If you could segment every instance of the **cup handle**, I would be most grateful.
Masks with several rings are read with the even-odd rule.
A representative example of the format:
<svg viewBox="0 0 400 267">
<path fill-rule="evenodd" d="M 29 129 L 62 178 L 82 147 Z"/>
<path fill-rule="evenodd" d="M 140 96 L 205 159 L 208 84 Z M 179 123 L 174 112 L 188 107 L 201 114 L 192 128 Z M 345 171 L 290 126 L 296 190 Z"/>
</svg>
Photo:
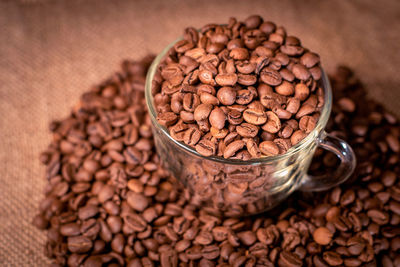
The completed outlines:
<svg viewBox="0 0 400 267">
<path fill-rule="evenodd" d="M 307 174 L 302 179 L 298 190 L 303 191 L 323 191 L 333 187 L 347 180 L 350 176 L 354 170 L 356 165 L 356 158 L 354 153 L 352 149 L 349 144 L 344 141 L 325 132 L 317 139 L 318 146 L 331 152 L 336 154 L 339 158 L 341 162 L 337 169 L 332 173 L 316 176 L 314 176 Z"/>
</svg>

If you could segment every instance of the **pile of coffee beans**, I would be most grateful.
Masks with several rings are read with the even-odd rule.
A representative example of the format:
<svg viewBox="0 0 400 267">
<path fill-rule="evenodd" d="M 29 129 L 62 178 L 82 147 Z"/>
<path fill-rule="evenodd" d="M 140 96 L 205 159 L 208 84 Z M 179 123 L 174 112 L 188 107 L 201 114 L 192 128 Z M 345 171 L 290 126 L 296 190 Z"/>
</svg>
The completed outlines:
<svg viewBox="0 0 400 267">
<path fill-rule="evenodd" d="M 201 28 L 200 33 L 194 28 L 187 28 L 184 33 L 184 39 L 177 42 L 170 50 L 160 64 L 152 85 L 152 92 L 157 113 L 157 119 L 160 124 L 168 128 L 170 135 L 175 139 L 195 148 L 198 153 L 204 156 L 217 156 L 244 159 L 278 155 L 283 153 L 306 137 L 315 127 L 324 103 L 324 91 L 320 84 L 322 74 L 319 56 L 303 47 L 297 37 L 287 35 L 285 28 L 276 26 L 273 22 L 265 21 L 258 15 L 254 15 L 241 22 L 232 17 L 227 25 L 209 24 Z"/>
<path fill-rule="evenodd" d="M 323 193 L 296 193 L 275 210 L 258 216 L 239 218 L 223 218 L 200 208 L 197 201 L 163 170 L 154 149 L 150 120 L 144 106 L 143 93 L 145 74 L 151 58 L 147 57 L 141 62 L 124 62 L 121 71 L 83 95 L 80 102 L 66 119 L 52 123 L 53 141 L 39 159 L 47 166 L 45 196 L 33 221 L 38 228 L 47 230 L 46 255 L 53 259 L 53 266 L 309 266 L 400 266 L 400 163 L 400 125 L 397 119 L 374 101 L 366 98 L 366 91 L 348 68 L 340 67 L 331 79 L 335 98 L 332 116 L 328 126 L 330 132 L 348 141 L 354 149 L 358 159 L 356 171 L 347 183 Z M 313 174 L 326 173 L 335 168 L 337 161 L 334 155 L 323 151 L 318 151 L 311 169 Z"/>
</svg>

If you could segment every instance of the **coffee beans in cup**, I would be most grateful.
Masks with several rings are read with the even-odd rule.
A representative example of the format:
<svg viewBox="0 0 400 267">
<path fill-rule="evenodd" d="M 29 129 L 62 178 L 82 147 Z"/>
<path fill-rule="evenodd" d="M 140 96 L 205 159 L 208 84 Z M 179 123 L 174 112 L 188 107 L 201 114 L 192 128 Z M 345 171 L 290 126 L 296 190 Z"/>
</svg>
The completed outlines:
<svg viewBox="0 0 400 267">
<path fill-rule="evenodd" d="M 226 25 L 207 24 L 198 31 L 193 28 L 185 29 L 183 38 L 174 45 L 160 64 L 152 84 L 152 92 L 157 113 L 157 122 L 167 128 L 173 138 L 193 148 L 203 156 L 220 156 L 226 158 L 247 159 L 273 156 L 284 153 L 302 140 L 315 128 L 324 104 L 324 92 L 320 82 L 322 72 L 318 55 L 302 46 L 299 38 L 287 34 L 285 28 L 264 20 L 260 16 L 254 15 L 241 22 L 232 17 Z"/>
</svg>

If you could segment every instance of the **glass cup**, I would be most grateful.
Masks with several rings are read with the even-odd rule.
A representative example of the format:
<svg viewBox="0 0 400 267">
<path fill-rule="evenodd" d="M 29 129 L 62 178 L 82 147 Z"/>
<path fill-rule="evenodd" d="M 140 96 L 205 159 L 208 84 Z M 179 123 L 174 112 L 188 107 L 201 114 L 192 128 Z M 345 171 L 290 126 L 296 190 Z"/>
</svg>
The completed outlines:
<svg viewBox="0 0 400 267">
<path fill-rule="evenodd" d="M 324 90 L 325 103 L 323 107 L 317 124 L 314 130 L 300 142 L 291 148 L 284 154 L 271 157 L 266 157 L 244 161 L 236 159 L 225 159 L 221 157 L 206 157 L 201 155 L 194 149 L 181 142 L 177 141 L 170 136 L 167 129 L 159 124 L 156 119 L 156 112 L 153 101 L 152 90 L 152 82 L 160 62 L 175 43 L 175 41 L 168 46 L 156 57 L 147 74 L 145 92 L 146 100 L 153 127 L 155 146 L 161 162 L 192 194 L 204 207 L 213 212 L 225 216 L 241 216 L 260 213 L 272 208 L 289 196 L 294 190 L 307 191 L 323 191 L 342 183 L 349 177 L 355 168 L 356 160 L 353 150 L 346 142 L 325 132 L 325 128 L 330 115 L 332 103 L 332 96 L 331 87 L 327 75 L 322 71 L 322 86 Z M 310 176 L 307 172 L 317 146 L 337 154 L 341 162 L 339 166 L 334 172 L 319 176 Z"/>
</svg>

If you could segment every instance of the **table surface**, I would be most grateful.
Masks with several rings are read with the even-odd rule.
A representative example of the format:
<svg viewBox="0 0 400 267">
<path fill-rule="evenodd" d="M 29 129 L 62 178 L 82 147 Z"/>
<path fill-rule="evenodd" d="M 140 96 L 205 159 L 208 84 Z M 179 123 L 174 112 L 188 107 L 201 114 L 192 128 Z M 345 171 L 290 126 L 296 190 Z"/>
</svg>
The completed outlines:
<svg viewBox="0 0 400 267">
<path fill-rule="evenodd" d="M 33 228 L 30 224 L 40 201 L 45 183 L 43 166 L 39 165 L 38 154 L 47 147 L 51 137 L 48 131 L 49 121 L 67 116 L 81 94 L 92 85 L 106 78 L 118 68 L 121 60 L 127 58 L 138 59 L 148 53 L 156 53 L 182 33 L 184 26 L 199 27 L 210 22 L 225 23 L 231 15 L 243 20 L 249 14 L 256 13 L 280 25 L 285 25 L 289 34 L 301 37 L 303 45 L 320 54 L 324 68 L 329 72 L 338 64 L 350 65 L 367 85 L 370 95 L 385 103 L 390 110 L 400 115 L 400 76 L 397 71 L 400 66 L 400 2 L 395 0 L 379 1 L 370 0 L 336 1 L 292 1 L 288 0 L 272 1 L 194 1 L 158 0 L 154 1 L 58 0 L 32 0 L 6 1 L 2 0 L 0 4 L 0 165 L 1 174 L 0 199 L 0 266 L 42 266 L 49 262 L 43 255 L 45 234 Z"/>
</svg>

